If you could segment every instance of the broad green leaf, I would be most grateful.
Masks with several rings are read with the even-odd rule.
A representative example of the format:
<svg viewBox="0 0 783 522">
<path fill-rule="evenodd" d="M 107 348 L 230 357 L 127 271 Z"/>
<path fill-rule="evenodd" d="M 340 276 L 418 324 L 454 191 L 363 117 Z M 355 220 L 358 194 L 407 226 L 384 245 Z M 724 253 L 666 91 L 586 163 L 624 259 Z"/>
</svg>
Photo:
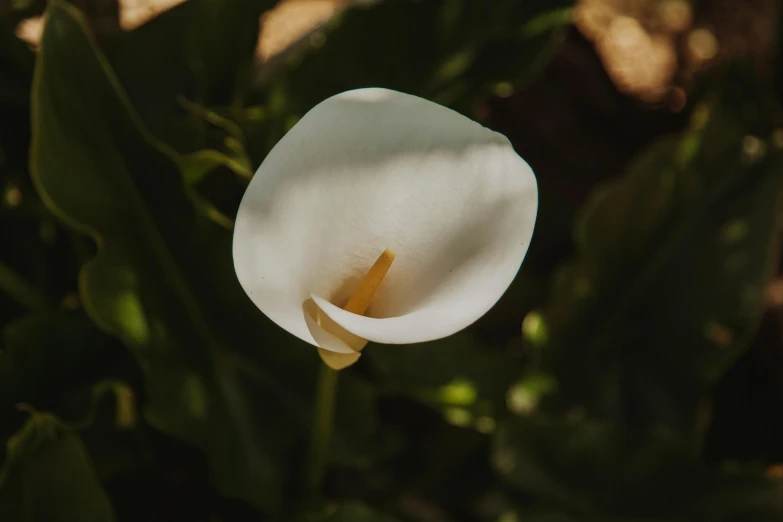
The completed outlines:
<svg viewBox="0 0 783 522">
<path fill-rule="evenodd" d="M 323 522 L 396 522 L 398 519 L 390 515 L 378 512 L 371 507 L 365 504 L 357 502 L 348 502 L 329 509 L 329 513 L 323 518 L 317 519 Z"/>
<path fill-rule="evenodd" d="M 310 395 L 318 362 L 315 351 L 290 337 L 263 317 L 242 291 L 233 272 L 231 233 L 211 220 L 183 189 L 178 156 L 151 138 L 131 108 L 110 68 L 96 47 L 78 11 L 63 2 L 54 0 L 50 5 L 34 82 L 32 172 L 38 191 L 53 213 L 68 225 L 93 237 L 99 246 L 98 256 L 81 269 L 80 292 L 86 311 L 97 325 L 121 339 L 132 351 L 146 374 L 146 419 L 161 431 L 189 442 L 206 452 L 213 482 L 221 494 L 243 498 L 260 509 L 276 509 L 285 475 L 294 471 L 285 459 L 309 424 Z M 360 417 L 366 426 L 373 424 L 371 401 L 357 401 L 344 408 L 363 408 Z M 338 426 L 338 437 L 352 435 Z"/>
<path fill-rule="evenodd" d="M 448 422 L 459 426 L 470 427 L 486 432 L 493 430 L 496 416 L 504 411 L 506 391 L 520 371 L 514 364 L 509 364 L 507 351 L 501 347 L 485 346 L 478 342 L 472 331 L 468 330 L 444 339 L 416 345 L 402 346 L 371 345 L 364 354 L 372 364 L 378 376 L 379 386 L 385 393 L 404 395 L 429 405 L 441 411 Z"/>
<path fill-rule="evenodd" d="M 272 134 L 269 142 L 260 145 L 267 148 L 299 117 L 320 101 L 339 92 L 362 87 L 385 87 L 421 96 L 470 114 L 475 103 L 499 89 L 505 95 L 531 78 L 549 58 L 563 37 L 571 19 L 569 0 L 516 2 L 512 0 L 500 0 L 490 4 L 461 0 L 436 0 L 424 2 L 402 0 L 377 2 L 349 7 L 304 41 L 304 49 L 298 46 L 274 58 L 259 73 L 260 91 L 270 118 L 263 123 Z"/>
<path fill-rule="evenodd" d="M 154 132 L 168 124 L 169 119 L 178 112 L 184 114 L 184 110 L 176 104 L 178 95 L 193 100 L 199 95 L 195 76 L 186 59 L 183 38 L 196 15 L 198 2 L 188 0 L 160 14 L 146 23 L 130 31 L 117 33 L 100 41 L 101 48 L 132 103 L 134 109 L 146 126 Z"/>
<path fill-rule="evenodd" d="M 82 314 L 74 312 L 58 312 L 54 313 L 31 315 L 8 324 L 2 331 L 2 346 L 0 350 L 0 419 L 7 419 L 16 404 L 25 402 L 38 407 L 41 400 L 50 400 L 61 395 L 63 387 L 86 378 L 85 369 L 94 368 L 97 363 L 119 347 L 113 339 L 99 331 Z"/>
<path fill-rule="evenodd" d="M 259 18 L 262 12 L 274 6 L 275 2 L 268 0 L 189 0 L 170 9 L 132 31 L 119 33 L 101 41 L 101 46 L 140 117 L 156 136 L 183 151 L 193 151 L 207 147 L 219 148 L 225 133 L 212 128 L 199 115 L 189 115 L 177 100 L 182 97 L 203 106 L 239 104 L 248 86 L 259 32 Z"/>
<path fill-rule="evenodd" d="M 578 522 L 599 522 L 594 520 L 582 518 L 577 519 L 562 513 L 551 511 L 545 511 L 541 512 L 537 511 L 522 510 L 518 511 L 506 511 L 497 522 L 520 522 L 522 519 L 526 522 Z M 636 521 L 624 521 L 616 520 L 613 522 L 638 522 Z"/>
<path fill-rule="evenodd" d="M 21 275 L 17 273 L 0 259 L 0 294 L 5 294 L 19 305 L 30 311 L 39 311 L 46 308 L 48 304 L 47 300 L 34 289 Z"/>
<path fill-rule="evenodd" d="M 607 423 L 580 419 L 553 419 L 533 414 L 503 424 L 495 438 L 493 461 L 496 467 L 511 483 L 534 496 L 538 504 L 561 507 L 565 513 L 582 516 L 607 513 L 630 515 L 642 513 L 651 517 L 681 512 L 690 492 L 681 490 L 682 486 L 692 481 L 694 472 L 685 452 L 676 439 L 665 433 L 640 437 Z"/>
<path fill-rule="evenodd" d="M 275 4 L 267 0 L 242 0 L 227 2 L 220 0 L 189 0 L 170 9 L 132 31 L 116 33 L 101 41 L 101 46 L 141 119 L 154 135 L 176 149 L 191 155 L 184 157 L 183 176 L 186 183 L 197 184 L 217 169 L 228 169 L 243 178 L 249 178 L 253 170 L 249 162 L 243 131 L 226 118 L 219 116 L 204 106 L 231 105 L 225 110 L 232 115 L 236 113 L 248 87 L 258 38 L 260 14 Z M 240 190 L 244 180 L 233 189 Z"/>
<path fill-rule="evenodd" d="M 220 105 L 241 102 L 249 86 L 259 35 L 261 14 L 276 4 L 275 0 L 241 0 L 229 2 L 222 0 L 191 0 L 194 4 L 194 14 L 189 24 L 184 49 L 185 57 L 195 75 L 199 91 L 199 99 L 206 103 Z"/>
<path fill-rule="evenodd" d="M 551 50 L 549 46 L 563 36 L 562 30 L 571 22 L 569 1 L 547 2 L 538 1 L 521 3 L 505 0 L 486 6 L 463 0 L 423 2 L 405 1 L 378 1 L 368 6 L 357 5 L 341 13 L 320 36 L 312 39 L 311 49 L 294 59 L 281 77 L 273 66 L 261 74 L 272 83 L 285 81 L 287 95 L 309 107 L 335 93 L 362 86 L 381 86 L 424 96 L 446 104 L 455 104 L 464 108 L 468 98 L 488 93 L 499 82 L 512 82 L 527 79 Z M 395 38 L 400 34 L 405 34 L 407 38 Z M 317 76 L 320 80 L 317 84 L 312 81 Z"/>
<path fill-rule="evenodd" d="M 779 478 L 775 479 L 765 477 L 759 474 L 752 475 L 742 470 L 727 470 L 717 477 L 713 477 L 713 483 L 691 506 L 689 510 L 689 520 L 707 520 L 719 522 L 735 522 L 749 520 L 756 522 L 775 522 L 783 519 L 783 479 Z"/>
<path fill-rule="evenodd" d="M 19 411 L 19 404 L 30 405 L 36 409 L 49 411 L 66 421 L 71 428 L 79 430 L 82 439 L 90 451 L 97 472 L 102 479 L 114 474 L 138 468 L 140 461 L 137 454 L 122 441 L 123 433 L 139 425 L 138 397 L 131 388 L 117 379 L 126 379 L 137 383 L 141 371 L 120 342 L 97 329 L 82 312 L 58 312 L 30 315 L 10 322 L 3 330 L 0 345 L 0 440 L 4 440 L 18 428 L 24 414 Z"/>
<path fill-rule="evenodd" d="M 0 519 L 18 522 L 110 522 L 115 519 L 111 504 L 95 474 L 89 457 L 79 437 L 52 415 L 45 413 L 31 412 L 30 418 L 20 430 L 8 440 L 5 461 L 0 472 Z"/>
<path fill-rule="evenodd" d="M 746 347 L 759 322 L 765 289 L 778 251 L 779 196 L 783 177 L 783 153 L 770 144 L 770 127 L 763 122 L 765 97 L 732 86 L 721 99 L 704 102 L 695 112 L 692 129 L 678 137 L 667 137 L 641 154 L 623 177 L 597 190 L 583 210 L 576 226 L 577 259 L 559 271 L 543 321 L 549 337 L 542 347 L 543 369 L 559 380 L 559 392 L 550 406 L 561 412 L 578 405 L 599 416 L 637 427 L 664 425 L 692 434 L 704 429 L 704 406 L 717 379 Z"/>
<path fill-rule="evenodd" d="M 711 468 L 689 457 L 689 445 L 672 432 L 663 429 L 643 434 L 572 413 L 569 417 L 553 418 L 540 415 L 527 416 L 504 423 L 494 440 L 493 460 L 496 467 L 510 483 L 533 497 L 533 508 L 558 512 L 563 519 L 628 521 L 713 520 L 778 520 L 783 513 L 783 481 L 767 479 L 756 470 Z"/>
</svg>

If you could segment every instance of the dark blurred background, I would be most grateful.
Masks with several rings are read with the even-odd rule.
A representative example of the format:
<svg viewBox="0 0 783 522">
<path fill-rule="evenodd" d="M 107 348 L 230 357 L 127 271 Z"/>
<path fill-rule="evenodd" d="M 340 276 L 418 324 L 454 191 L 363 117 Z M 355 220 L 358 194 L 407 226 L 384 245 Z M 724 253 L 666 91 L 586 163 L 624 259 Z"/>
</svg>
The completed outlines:
<svg viewBox="0 0 783 522">
<path fill-rule="evenodd" d="M 255 520 L 466 522 L 783 521 L 783 296 L 780 195 L 783 178 L 783 12 L 777 0 L 281 0 L 0 0 L 0 521 L 133 521 L 234 522 Z M 318 360 L 315 350 L 270 324 L 250 303 L 236 282 L 230 251 L 232 221 L 248 180 L 273 145 L 311 107 L 334 93 L 365 86 L 386 87 L 432 99 L 505 134 L 538 176 L 540 211 L 531 249 L 516 280 L 500 302 L 474 326 L 448 339 L 415 346 L 369 346 L 358 364 L 341 373 L 334 433 L 324 492 L 305 495 L 303 481 Z"/>
</svg>

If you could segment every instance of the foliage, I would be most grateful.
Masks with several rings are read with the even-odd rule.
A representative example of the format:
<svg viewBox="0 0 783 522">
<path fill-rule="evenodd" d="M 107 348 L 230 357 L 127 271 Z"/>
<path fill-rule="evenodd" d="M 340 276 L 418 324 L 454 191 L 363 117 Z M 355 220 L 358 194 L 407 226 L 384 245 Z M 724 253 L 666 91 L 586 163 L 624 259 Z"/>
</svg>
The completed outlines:
<svg viewBox="0 0 783 522">
<path fill-rule="evenodd" d="M 756 462 L 730 461 L 733 451 L 707 456 L 706 443 L 722 436 L 710 419 L 726 374 L 764 343 L 783 353 L 778 329 L 773 342 L 759 334 L 759 324 L 771 314 L 766 299 L 770 282 L 778 274 L 783 147 L 780 76 L 781 42 L 766 68 L 739 62 L 718 66 L 691 94 L 682 129 L 654 137 L 621 172 L 603 172 L 583 204 L 561 194 L 581 179 L 562 180 L 547 162 L 531 165 L 539 176 L 542 206 L 533 246 L 514 284 L 485 319 L 451 338 L 415 346 L 370 346 L 357 366 L 342 372 L 324 498 L 306 498 L 302 487 L 318 360 L 315 350 L 283 332 L 257 311 L 238 286 L 231 261 L 231 220 L 251 173 L 290 126 L 315 104 L 340 90 L 379 85 L 421 95 L 492 125 L 489 108 L 535 90 L 567 46 L 581 45 L 569 29 L 573 5 L 563 1 L 382 0 L 348 7 L 289 49 L 260 65 L 255 57 L 260 15 L 276 3 L 264 0 L 188 0 L 131 31 L 98 31 L 88 15 L 93 3 L 48 0 L 41 47 L 34 52 L 13 36 L 14 13 L 0 13 L 0 364 L 0 519 L 27 521 L 194 520 L 413 521 L 770 521 L 783 519 L 779 447 L 758 447 Z M 783 366 L 766 397 L 769 418 L 781 417 Z M 547 133 L 548 120 L 529 132 Z"/>
</svg>

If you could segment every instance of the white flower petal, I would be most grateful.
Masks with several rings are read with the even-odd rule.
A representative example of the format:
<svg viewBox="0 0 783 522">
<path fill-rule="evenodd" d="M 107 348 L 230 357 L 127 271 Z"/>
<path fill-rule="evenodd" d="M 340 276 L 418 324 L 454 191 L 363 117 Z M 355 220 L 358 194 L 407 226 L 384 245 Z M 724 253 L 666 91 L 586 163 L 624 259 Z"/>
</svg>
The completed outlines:
<svg viewBox="0 0 783 522">
<path fill-rule="evenodd" d="M 347 331 L 322 312 L 318 308 L 313 300 L 307 300 L 303 307 L 304 316 L 307 326 L 317 345 L 322 348 L 333 353 L 354 355 L 365 347 L 367 343 L 367 339 L 361 338 Z"/>
<path fill-rule="evenodd" d="M 234 235 L 234 261 L 239 281 L 260 310 L 282 327 L 305 341 L 338 353 L 340 345 L 314 331 L 303 306 L 312 297 L 324 313 L 348 331 L 362 338 L 385 343 L 421 342 L 450 335 L 474 322 L 498 300 L 515 276 L 531 240 L 537 209 L 537 185 L 531 169 L 515 152 L 506 138 L 444 107 L 416 97 L 382 89 L 361 89 L 331 97 L 306 114 L 269 154 L 251 182 L 239 208 Z M 378 255 L 389 247 L 397 255 L 365 318 L 340 309 Z"/>
<path fill-rule="evenodd" d="M 341 354 L 354 354 L 358 352 L 352 349 L 347 343 L 336 335 L 327 331 L 316 323 L 316 319 L 309 314 L 305 312 L 304 317 L 310 332 L 318 346 L 328 351 Z"/>
</svg>

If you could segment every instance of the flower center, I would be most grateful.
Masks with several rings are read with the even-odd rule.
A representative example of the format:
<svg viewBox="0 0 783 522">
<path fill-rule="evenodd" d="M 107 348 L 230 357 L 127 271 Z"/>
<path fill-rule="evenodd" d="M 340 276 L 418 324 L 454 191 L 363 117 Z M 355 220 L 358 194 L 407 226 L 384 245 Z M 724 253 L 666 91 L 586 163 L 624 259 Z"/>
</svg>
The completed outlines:
<svg viewBox="0 0 783 522">
<path fill-rule="evenodd" d="M 369 307 L 376 292 L 387 273 L 395 257 L 394 250 L 386 249 L 380 255 L 360 282 L 346 303 L 342 308 L 347 311 L 359 315 L 364 315 Z M 317 324 L 326 331 L 344 341 L 346 345 L 356 352 L 351 354 L 333 352 L 322 348 L 318 348 L 319 355 L 327 365 L 338 370 L 349 366 L 358 360 L 361 351 L 366 345 L 368 341 L 346 330 L 336 323 L 318 308 L 315 317 Z"/>
<path fill-rule="evenodd" d="M 343 307 L 344 310 L 359 315 L 365 314 L 377 290 L 388 271 L 395 258 L 395 252 L 390 249 L 386 249 L 380 255 L 364 277 L 360 282 L 350 298 Z"/>
</svg>

